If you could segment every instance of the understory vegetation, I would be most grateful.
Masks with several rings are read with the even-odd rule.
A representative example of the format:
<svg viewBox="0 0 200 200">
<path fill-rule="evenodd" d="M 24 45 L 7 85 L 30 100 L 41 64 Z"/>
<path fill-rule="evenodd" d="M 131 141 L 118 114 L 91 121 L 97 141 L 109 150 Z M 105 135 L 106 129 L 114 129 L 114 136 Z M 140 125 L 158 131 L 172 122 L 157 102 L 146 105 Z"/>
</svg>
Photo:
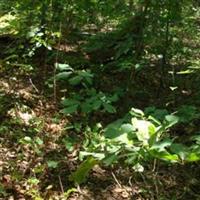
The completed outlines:
<svg viewBox="0 0 200 200">
<path fill-rule="evenodd" d="M 0 5 L 0 162 L 0 199 L 17 200 L 31 199 L 36 200 L 115 200 L 191 200 L 200 199 L 200 63 L 200 3 L 196 0 L 81 0 L 34 0 L 1 0 Z"/>
</svg>

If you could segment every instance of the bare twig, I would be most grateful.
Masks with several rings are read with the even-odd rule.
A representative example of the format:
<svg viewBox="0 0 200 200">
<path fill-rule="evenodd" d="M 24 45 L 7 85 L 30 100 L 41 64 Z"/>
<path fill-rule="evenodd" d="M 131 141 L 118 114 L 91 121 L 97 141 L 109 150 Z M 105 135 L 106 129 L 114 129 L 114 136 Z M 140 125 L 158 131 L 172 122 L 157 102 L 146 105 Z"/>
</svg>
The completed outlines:
<svg viewBox="0 0 200 200">
<path fill-rule="evenodd" d="M 39 91 L 35 85 L 33 83 L 31 78 L 29 78 L 29 81 L 34 89 L 35 89 L 36 92 L 39 93 Z"/>
<path fill-rule="evenodd" d="M 61 178 L 60 179 L 60 174 L 58 177 L 60 186 L 62 193 L 64 193 L 64 190 Z"/>
<path fill-rule="evenodd" d="M 157 159 L 154 159 L 153 163 L 153 167 L 152 172 L 155 172 L 157 163 Z"/>
<path fill-rule="evenodd" d="M 113 172 L 111 173 L 115 181 L 120 188 L 122 188 L 122 186 L 119 182 L 114 173 Z"/>
</svg>

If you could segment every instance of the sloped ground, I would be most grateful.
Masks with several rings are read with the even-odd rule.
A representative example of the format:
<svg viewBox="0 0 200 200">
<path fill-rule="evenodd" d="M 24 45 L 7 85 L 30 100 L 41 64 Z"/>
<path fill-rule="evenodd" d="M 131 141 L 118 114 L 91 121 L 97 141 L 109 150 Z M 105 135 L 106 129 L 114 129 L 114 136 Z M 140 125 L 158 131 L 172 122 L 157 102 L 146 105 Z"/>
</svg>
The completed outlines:
<svg viewBox="0 0 200 200">
<path fill-rule="evenodd" d="M 19 75 L 19 70 L 10 70 L 6 73 L 3 72 L 3 64 L 1 60 L 7 50 L 12 49 L 10 38 L 7 34 L 1 37 L 2 42 L 0 56 L 0 173 L 1 177 L 0 186 L 0 199 L 5 200 L 10 200 L 14 199 L 19 200 L 29 199 L 38 200 L 42 199 L 57 200 L 67 199 L 72 200 L 146 200 L 166 200 L 170 199 L 175 200 L 191 200 L 200 199 L 200 182 L 199 163 L 184 165 L 168 165 L 158 161 L 146 164 L 144 173 L 135 173 L 123 166 L 104 168 L 101 166 L 96 166 L 92 171 L 86 182 L 78 187 L 69 181 L 69 176 L 77 167 L 79 163 L 77 157 L 80 144 L 76 144 L 71 152 L 67 151 L 63 139 L 69 135 L 76 135 L 76 132 L 68 128 L 71 119 L 64 116 L 59 112 L 59 105 L 55 105 L 53 96 L 49 94 L 46 88 L 40 88 L 44 81 L 37 78 L 42 74 L 39 73 L 34 76 L 25 74 Z M 59 58 L 62 61 L 70 60 L 72 65 L 76 66 L 87 66 L 90 61 L 98 61 L 98 60 L 107 62 L 107 58 L 113 55 L 109 48 L 106 53 L 104 48 L 94 52 L 90 55 L 83 52 L 77 52 L 77 46 L 61 44 L 54 48 L 59 51 Z M 139 90 L 144 87 L 150 92 L 151 96 L 145 95 L 145 91 L 140 94 L 132 94 L 130 101 L 137 96 L 138 105 L 144 107 L 150 103 L 155 101 L 155 89 L 159 84 L 160 77 L 151 69 L 145 72 L 146 76 L 138 77 L 136 85 Z M 6 31 L 8 34 L 16 32 L 8 27 L 8 21 L 15 20 L 11 16 L 7 15 L 4 17 L 0 18 L 0 35 Z M 178 96 L 177 101 L 186 101 L 188 96 L 195 97 L 192 91 L 187 90 L 188 85 L 186 81 L 185 86 Z M 111 75 L 113 80 L 117 83 L 126 78 Z M 161 93 L 156 101 L 161 101 L 168 95 L 164 89 L 164 94 Z M 197 41 L 191 49 L 197 48 L 196 54 L 199 58 L 199 49 Z M 110 81 L 102 78 L 102 82 L 106 88 Z M 81 141 L 83 137 L 81 134 L 77 136 Z M 183 130 L 179 130 L 180 134 L 184 135 Z M 185 42 L 187 42 L 191 45 L 191 39 Z M 155 77 L 150 80 L 149 77 Z M 68 55 L 64 54 L 68 51 Z"/>
<path fill-rule="evenodd" d="M 53 97 L 47 97 L 43 95 L 37 85 L 41 81 L 35 82 L 31 79 L 31 75 L 17 75 L 16 70 L 15 73 L 3 74 L 0 79 L 0 171 L 1 175 L 0 192 L 0 199 L 20 199 L 18 200 L 31 199 L 37 200 L 44 199 L 51 199 L 60 200 L 64 199 L 75 200 L 132 200 L 130 199 L 142 200 L 189 199 L 200 199 L 199 190 L 199 169 L 198 165 L 180 166 L 166 166 L 159 162 L 155 163 L 149 163 L 146 167 L 147 170 L 142 174 L 134 173 L 122 166 L 117 168 L 102 168 L 100 165 L 95 167 L 88 178 L 87 182 L 80 186 L 76 186 L 68 180 L 70 173 L 76 169 L 79 163 L 76 156 L 81 144 L 77 144 L 72 152 L 67 151 L 63 143 L 63 139 L 68 135 L 75 134 L 72 130 L 68 130 L 69 119 L 59 113 L 58 105 L 54 104 Z"/>
<path fill-rule="evenodd" d="M 120 184 L 114 174 L 108 171 L 102 169 L 98 166 L 94 169 L 92 177 L 85 186 L 75 189 L 72 183 L 68 182 L 68 177 L 71 171 L 75 170 L 77 165 L 76 154 L 77 156 L 77 149 L 70 153 L 66 151 L 62 144 L 59 144 L 59 139 L 68 134 L 64 129 L 68 122 L 65 117 L 59 116 L 57 108 L 52 101 L 37 93 L 36 87 L 27 76 L 22 78 L 9 76 L 0 79 L 1 97 L 1 114 L 0 137 L 0 166 L 2 182 L 0 186 L 1 199 L 67 199 L 68 195 L 70 200 L 79 199 L 131 199 L 132 193 L 140 196 L 139 188 L 130 186 L 127 181 L 127 185 Z M 61 162 L 56 170 L 52 165 L 48 167 L 47 163 L 57 159 Z M 71 198 L 69 195 L 72 191 Z"/>
</svg>

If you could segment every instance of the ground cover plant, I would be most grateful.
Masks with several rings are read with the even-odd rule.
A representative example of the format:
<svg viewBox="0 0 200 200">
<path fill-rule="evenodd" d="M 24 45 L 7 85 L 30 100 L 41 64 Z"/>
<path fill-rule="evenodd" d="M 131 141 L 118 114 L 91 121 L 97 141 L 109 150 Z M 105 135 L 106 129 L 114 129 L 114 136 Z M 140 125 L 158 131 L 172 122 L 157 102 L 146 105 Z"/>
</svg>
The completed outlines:
<svg viewBox="0 0 200 200">
<path fill-rule="evenodd" d="M 142 200 L 177 200 L 200 199 L 200 178 L 199 174 L 200 146 L 200 89 L 199 85 L 200 53 L 200 3 L 196 0 L 165 0 L 161 1 L 151 0 L 69 0 L 50 0 L 36 1 L 2 0 L 0 4 L 0 170 L 1 177 L 0 188 L 0 199 L 66 200 L 79 200 L 83 199 L 96 200 L 129 200 L 133 199 Z"/>
</svg>

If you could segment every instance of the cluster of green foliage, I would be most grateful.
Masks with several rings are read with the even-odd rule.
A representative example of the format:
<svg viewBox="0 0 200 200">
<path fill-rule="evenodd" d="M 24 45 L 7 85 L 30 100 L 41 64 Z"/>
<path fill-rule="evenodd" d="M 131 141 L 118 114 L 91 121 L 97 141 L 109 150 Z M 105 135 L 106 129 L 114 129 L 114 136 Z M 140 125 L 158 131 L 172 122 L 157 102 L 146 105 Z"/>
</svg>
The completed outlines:
<svg viewBox="0 0 200 200">
<path fill-rule="evenodd" d="M 141 110 L 136 109 L 132 109 L 129 114 L 122 119 L 120 119 L 110 124 L 104 129 L 99 125 L 93 130 L 87 130 L 88 140 L 83 145 L 84 150 L 80 152 L 80 157 L 81 161 L 84 157 L 88 157 L 80 166 L 78 170 L 72 175 L 72 179 L 79 184 L 83 182 L 88 174 L 89 170 L 93 168 L 99 162 L 107 166 L 111 166 L 118 163 L 123 163 L 132 167 L 135 172 L 143 172 L 145 162 L 155 159 L 160 159 L 169 163 L 179 163 L 194 162 L 200 160 L 199 135 L 193 135 L 190 139 L 190 146 L 184 145 L 186 144 L 176 142 L 176 139 L 170 137 L 169 132 L 170 128 L 178 123 L 187 123 L 191 120 L 190 116 L 186 119 L 186 114 L 183 114 L 184 110 L 188 112 L 188 115 L 195 117 L 195 113 L 197 114 L 194 110 L 189 113 L 191 106 L 181 108 L 177 114 L 166 115 L 166 110 L 158 110 L 150 108 L 146 109 L 147 113 L 150 111 L 153 115 L 160 116 L 161 121 L 148 114 L 145 115 Z"/>
<path fill-rule="evenodd" d="M 199 113 L 200 105 L 199 80 L 200 59 L 199 40 L 200 6 L 197 0 L 101 0 L 70 0 L 16 1 L 7 1 L 3 0 L 0 4 L 0 12 L 3 16 L 0 20 L 3 24 L 0 31 L 0 43 L 4 44 L 5 48 L 2 54 L 0 52 L 0 65 L 5 65 L 7 69 L 18 68 L 30 76 L 31 72 L 37 77 L 39 72 L 49 95 L 59 107 L 61 113 L 71 119 L 71 128 L 82 140 L 77 140 L 67 134 L 61 141 L 69 152 L 73 151 L 76 143 L 80 143 L 79 160 L 82 162 L 76 171 L 71 174 L 70 179 L 79 184 L 83 183 L 92 168 L 97 164 L 104 166 L 128 166 L 136 172 L 143 172 L 148 163 L 158 159 L 167 164 L 172 163 L 182 164 L 200 161 L 200 139 L 198 125 L 200 117 Z M 23 136 L 17 142 L 31 145 L 35 152 L 40 154 L 40 147 L 44 145 L 42 140 L 38 137 Z M 47 162 L 49 168 L 58 168 L 58 163 L 51 160 Z M 73 50 L 62 50 L 62 45 L 68 49 L 73 45 Z M 4 104 L 5 99 L 0 97 L 0 104 Z M 177 130 L 181 130 L 183 134 L 179 135 Z M 0 106 L 0 111 L 4 109 Z"/>
</svg>

